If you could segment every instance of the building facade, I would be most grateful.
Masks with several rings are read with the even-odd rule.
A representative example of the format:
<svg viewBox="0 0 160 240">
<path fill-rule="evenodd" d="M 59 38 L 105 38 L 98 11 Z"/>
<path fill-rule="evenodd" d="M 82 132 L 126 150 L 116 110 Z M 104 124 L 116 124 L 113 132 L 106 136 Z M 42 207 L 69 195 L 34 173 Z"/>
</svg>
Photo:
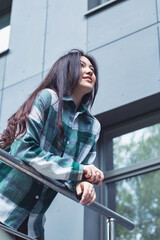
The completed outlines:
<svg viewBox="0 0 160 240">
<path fill-rule="evenodd" d="M 0 0 L 0 33 L 5 27 L 10 26 L 10 37 L 6 37 L 5 42 L 9 39 L 9 44 L 0 50 L 0 133 L 5 127 L 9 116 L 14 113 L 32 91 L 41 81 L 57 58 L 71 49 L 76 48 L 81 49 L 91 54 L 96 58 L 99 67 L 100 87 L 92 112 L 100 121 L 102 128 L 101 135 L 98 143 L 96 164 L 105 172 L 105 179 L 102 188 L 96 188 L 98 201 L 132 220 L 137 224 L 135 230 L 131 232 L 126 231 L 122 228 L 117 226 L 117 239 L 137 240 L 142 239 L 155 239 L 160 235 L 159 224 L 160 220 L 158 216 L 160 203 L 158 183 L 160 166 L 159 137 L 160 132 L 159 128 L 160 112 L 159 104 L 160 100 L 160 44 L 159 27 L 160 19 L 160 0 L 110 0 L 106 1 L 94 0 L 67 0 L 63 1 L 53 0 L 12 0 Z M 58 195 L 46 215 L 46 239 L 68 240 L 76 239 L 80 240 L 97 239 L 102 240 L 106 239 L 106 226 L 105 219 L 97 214 L 62 196 Z M 0 48 L 3 41 L 0 34 Z"/>
</svg>

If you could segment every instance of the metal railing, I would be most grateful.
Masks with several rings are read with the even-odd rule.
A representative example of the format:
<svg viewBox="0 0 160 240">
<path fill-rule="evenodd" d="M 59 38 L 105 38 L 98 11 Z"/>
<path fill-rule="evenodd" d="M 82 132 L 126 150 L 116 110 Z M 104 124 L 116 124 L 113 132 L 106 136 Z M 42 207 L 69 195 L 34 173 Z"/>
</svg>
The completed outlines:
<svg viewBox="0 0 160 240">
<path fill-rule="evenodd" d="M 56 191 L 73 200 L 77 202 L 79 202 L 79 201 L 73 192 L 72 192 L 68 189 L 62 186 L 58 181 L 54 180 L 55 181 L 50 181 L 31 167 L 23 163 L 21 163 L 14 157 L 7 152 L 1 149 L 0 150 L 0 161 L 12 167 L 17 169 L 30 176 L 37 180 L 48 187 Z M 95 201 L 95 202 L 88 206 L 87 207 L 100 214 L 107 218 L 107 240 L 115 240 L 115 223 L 117 223 L 129 230 L 133 230 L 134 228 L 134 223 L 126 218 L 106 207 L 99 203 Z M 12 234 L 20 237 L 23 239 L 29 240 L 33 240 L 33 239 L 24 234 L 23 234 L 8 227 L 2 224 L 0 224 L 0 228 Z"/>
</svg>

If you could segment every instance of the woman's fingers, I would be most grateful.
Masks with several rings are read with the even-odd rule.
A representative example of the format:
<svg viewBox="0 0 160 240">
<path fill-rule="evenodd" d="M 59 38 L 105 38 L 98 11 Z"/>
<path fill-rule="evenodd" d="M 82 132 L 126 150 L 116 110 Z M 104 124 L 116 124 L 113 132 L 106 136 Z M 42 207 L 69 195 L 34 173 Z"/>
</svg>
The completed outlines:
<svg viewBox="0 0 160 240">
<path fill-rule="evenodd" d="M 96 175 L 96 167 L 93 165 L 84 165 L 84 172 L 83 173 L 85 178 L 90 179 L 93 181 L 95 179 Z"/>
<path fill-rule="evenodd" d="M 85 204 L 89 205 L 93 203 L 95 201 L 96 197 L 96 195 L 94 191 L 93 192 L 93 193 L 86 195 L 83 197 L 82 195 L 82 201 L 80 201 L 81 204 Z"/>
<path fill-rule="evenodd" d="M 104 180 L 104 176 L 103 172 L 98 169 L 98 171 L 96 171 L 96 173 L 97 177 L 95 182 L 93 183 L 97 185 L 98 185 Z"/>
<path fill-rule="evenodd" d="M 77 196 L 78 195 L 80 195 L 83 191 L 82 185 L 81 184 L 77 184 L 76 189 Z"/>
<path fill-rule="evenodd" d="M 96 199 L 96 194 L 94 190 L 93 192 L 89 202 L 88 201 L 88 205 L 92 204 Z"/>
<path fill-rule="evenodd" d="M 84 169 L 83 173 L 84 177 L 88 179 L 89 178 L 91 178 L 92 174 L 92 170 L 91 165 L 84 165 Z"/>
<path fill-rule="evenodd" d="M 98 185 L 104 180 L 104 175 L 102 171 L 97 168 L 93 165 L 86 165 L 84 166 L 84 170 L 83 174 L 87 181 L 92 183 Z"/>
<path fill-rule="evenodd" d="M 80 201 L 81 204 L 85 204 L 89 205 L 93 203 L 94 202 L 96 198 L 96 194 L 93 186 L 91 183 L 84 181 L 82 182 L 81 182 L 78 184 L 77 185 L 76 190 L 77 194 L 81 194 L 79 193 L 82 191 L 83 192 L 82 197 Z M 79 190 L 81 189 L 81 191 Z"/>
<path fill-rule="evenodd" d="M 90 190 L 90 185 L 85 182 L 82 183 L 84 187 L 82 197 L 80 203 L 82 204 L 86 204 L 87 203 L 90 196 L 91 188 Z"/>
</svg>

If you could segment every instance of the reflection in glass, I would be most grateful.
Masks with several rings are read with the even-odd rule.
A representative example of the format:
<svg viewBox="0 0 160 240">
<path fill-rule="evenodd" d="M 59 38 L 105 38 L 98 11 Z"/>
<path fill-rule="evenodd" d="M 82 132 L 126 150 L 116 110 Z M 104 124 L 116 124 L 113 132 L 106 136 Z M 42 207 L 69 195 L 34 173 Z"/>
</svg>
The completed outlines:
<svg viewBox="0 0 160 240">
<path fill-rule="evenodd" d="M 149 240 L 153 239 L 157 240 L 160 239 L 160 189 L 159 185 L 160 179 L 160 171 L 155 171 L 150 173 L 142 175 L 132 178 L 117 182 L 116 185 L 116 211 L 120 214 L 128 218 L 133 221 L 136 225 L 136 227 L 133 231 L 129 231 L 122 227 L 117 224 L 117 240 Z"/>
<path fill-rule="evenodd" d="M 114 164 L 114 168 L 118 168 L 127 166 L 139 162 L 160 156 L 160 124 L 157 124 L 152 126 L 135 131 L 121 136 L 113 139 L 113 144 Z"/>
</svg>

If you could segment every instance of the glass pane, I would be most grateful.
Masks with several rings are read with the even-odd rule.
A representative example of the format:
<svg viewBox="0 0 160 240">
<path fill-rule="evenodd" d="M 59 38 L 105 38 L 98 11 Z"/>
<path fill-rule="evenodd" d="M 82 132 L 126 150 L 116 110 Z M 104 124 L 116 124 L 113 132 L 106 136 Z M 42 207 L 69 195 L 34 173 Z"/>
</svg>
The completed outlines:
<svg viewBox="0 0 160 240">
<path fill-rule="evenodd" d="M 121 136 L 113 139 L 113 148 L 114 164 L 114 168 L 118 168 L 127 166 L 139 162 L 160 156 L 160 124 L 158 124 L 138 130 Z"/>
<path fill-rule="evenodd" d="M 117 240 L 149 240 L 153 239 L 158 240 L 160 237 L 160 195 L 160 188 L 158 183 L 160 182 L 160 170 L 132 178 L 117 182 L 116 185 L 116 212 L 128 218 L 133 221 L 136 225 L 135 230 L 129 231 L 117 224 Z"/>
<path fill-rule="evenodd" d="M 1 16 L 0 17 L 0 29 L 1 29 L 9 25 L 10 23 L 10 12 L 9 12 Z"/>
<path fill-rule="evenodd" d="M 9 47 L 9 42 L 10 30 L 10 26 L 8 26 L 0 30 L 0 54 L 6 51 Z"/>
<path fill-rule="evenodd" d="M 112 0 L 101 0 L 101 3 L 103 3 L 111 1 Z"/>
</svg>

